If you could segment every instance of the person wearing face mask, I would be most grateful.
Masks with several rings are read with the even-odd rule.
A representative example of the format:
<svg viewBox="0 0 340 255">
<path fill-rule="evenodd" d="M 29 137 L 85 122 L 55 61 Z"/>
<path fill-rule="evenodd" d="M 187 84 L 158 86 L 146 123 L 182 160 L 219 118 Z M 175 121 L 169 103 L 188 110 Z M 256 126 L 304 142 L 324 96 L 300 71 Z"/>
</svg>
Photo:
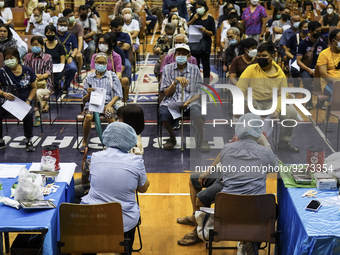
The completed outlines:
<svg viewBox="0 0 340 255">
<path fill-rule="evenodd" d="M 123 6 L 123 10 L 127 8 L 131 9 L 132 13 L 131 14 L 131 19 L 137 20 L 139 25 L 139 29 L 140 28 L 143 26 L 140 19 L 139 14 L 133 12 L 131 6 L 132 8 L 132 6 L 131 2 L 124 2 Z M 122 14 L 121 14 L 122 16 L 124 15 Z M 153 25 L 155 24 L 154 22 Z"/>
<path fill-rule="evenodd" d="M 280 119 L 281 121 L 286 120 L 287 126 L 280 128 L 278 148 L 280 150 L 298 153 L 299 149 L 291 144 L 294 127 L 295 122 L 289 120 L 297 120 L 297 112 L 293 105 L 287 105 L 286 110 L 286 115 L 281 115 L 281 98 L 280 89 L 283 87 L 288 87 L 286 76 L 278 64 L 273 61 L 275 54 L 275 49 L 270 43 L 262 43 L 257 50 L 257 64 L 254 64 L 247 67 L 242 74 L 239 79 L 236 86 L 241 89 L 247 98 L 247 94 L 248 88 L 251 87 L 253 91 L 252 90 L 253 105 L 255 109 L 263 110 L 267 110 L 271 108 L 273 104 L 273 88 L 277 88 L 277 103 L 276 108 L 271 115 L 272 119 Z"/>
<path fill-rule="evenodd" d="M 244 54 L 240 55 L 233 59 L 229 69 L 229 76 L 231 84 L 236 85 L 237 83 L 237 78 L 239 78 L 245 69 L 250 65 L 257 63 L 257 48 L 258 44 L 256 40 L 252 38 L 247 38 L 240 42 L 241 46 L 242 44 Z"/>
<path fill-rule="evenodd" d="M 5 2 L 6 1 L 2 0 L 0 2 L 0 11 L 1 15 L 0 15 L 4 21 L 6 25 L 10 25 L 11 24 L 13 19 L 13 15 L 11 9 L 12 8 L 5 8 Z"/>
<path fill-rule="evenodd" d="M 65 17 L 60 17 L 58 20 L 57 27 L 58 25 L 58 31 L 56 35 L 56 40 L 57 38 L 58 43 L 62 45 L 66 53 L 65 58 L 65 82 L 63 88 L 63 93 L 67 94 L 72 80 L 73 80 L 77 71 L 77 67 L 75 63 L 76 56 L 78 52 L 78 44 L 77 39 L 74 34 L 67 32 L 68 30 L 68 19 Z"/>
<path fill-rule="evenodd" d="M 42 37 L 38 36 L 34 36 L 31 40 L 31 49 L 33 53 L 29 53 L 25 55 L 24 60 L 24 65 L 29 67 L 33 70 L 36 75 L 37 79 L 37 85 L 36 100 L 37 98 L 36 107 L 39 102 L 40 108 L 43 112 L 48 112 L 48 105 L 46 101 L 43 101 L 44 96 L 50 95 L 52 91 L 52 84 L 51 75 L 53 71 L 53 64 L 51 55 L 47 54 L 42 51 L 44 44 Z M 33 124 L 36 127 L 41 125 L 41 119 L 39 111 L 35 111 L 35 120 Z"/>
<path fill-rule="evenodd" d="M 122 10 L 124 9 L 123 5 L 129 3 L 131 3 L 131 7 L 130 7 L 134 13 L 139 13 L 141 10 L 140 6 L 135 2 L 137 1 L 131 0 L 120 0 L 116 2 L 113 15 L 116 17 L 122 14 Z"/>
<path fill-rule="evenodd" d="M 185 0 L 164 0 L 163 2 L 162 11 L 165 18 L 170 12 L 170 6 L 177 6 L 178 8 L 178 15 L 182 18 L 183 18 L 187 21 L 189 21 L 189 16 L 187 8 L 187 5 Z"/>
<path fill-rule="evenodd" d="M 280 46 L 280 40 L 282 36 L 283 32 L 291 27 L 290 18 L 290 9 L 288 8 L 284 8 L 284 9 L 279 20 L 275 20 L 272 25 L 273 33 L 273 42 L 277 50 Z"/>
<path fill-rule="evenodd" d="M 234 12 L 233 12 L 228 15 L 228 20 L 223 22 L 223 26 L 221 34 L 221 47 L 224 50 L 228 48 L 230 44 L 228 39 L 227 32 L 231 27 L 236 27 L 236 26 L 238 23 L 238 15 Z"/>
<path fill-rule="evenodd" d="M 75 61 L 76 59 L 77 65 L 77 69 L 78 73 L 76 78 L 76 82 L 78 83 L 82 83 L 81 70 L 83 66 L 83 53 L 82 55 L 83 47 L 83 40 L 84 34 L 82 26 L 76 22 L 74 21 L 76 21 L 73 10 L 71 9 L 65 9 L 63 12 L 63 16 L 67 18 L 68 20 L 68 28 L 67 32 L 74 34 L 78 41 L 78 48 Z"/>
<path fill-rule="evenodd" d="M 51 19 L 50 21 L 52 22 L 49 24 L 53 25 L 52 24 L 57 28 L 58 17 L 58 13 L 56 11 L 54 7 L 50 6 L 46 8 L 46 13 L 50 15 Z"/>
<path fill-rule="evenodd" d="M 227 37 L 229 41 L 229 45 L 227 49 L 226 49 L 224 53 L 225 55 L 225 61 L 224 65 L 229 69 L 232 62 L 234 58 L 241 55 L 244 53 L 244 49 L 241 42 L 240 37 L 240 33 L 239 29 L 235 27 L 231 27 L 227 32 Z"/>
<path fill-rule="evenodd" d="M 210 58 L 212 41 L 211 37 L 216 34 L 216 25 L 213 17 L 209 13 L 209 8 L 207 4 L 204 0 L 197 0 L 196 3 L 196 14 L 191 16 L 188 25 L 200 25 L 199 29 L 202 33 L 203 37 L 199 43 L 199 48 L 202 44 L 205 50 L 196 49 L 191 47 L 191 54 L 197 59 L 198 67 L 200 67 L 201 62 L 203 66 L 203 70 L 204 82 L 208 84 L 210 77 Z"/>
<path fill-rule="evenodd" d="M 293 36 L 295 36 L 298 32 L 299 34 L 299 27 L 301 19 L 302 18 L 298 15 L 295 14 L 291 16 L 291 22 L 292 26 L 288 29 L 285 30 L 282 35 L 280 40 L 280 44 L 282 47 L 281 53 L 281 57 L 284 57 L 285 55 L 285 51 L 287 47 L 288 40 Z"/>
<path fill-rule="evenodd" d="M 84 50 L 85 57 L 86 71 L 90 70 L 90 65 L 92 57 L 95 51 L 95 42 L 94 40 L 97 33 L 97 25 L 95 20 L 91 18 L 88 17 L 88 6 L 84 5 L 80 5 L 82 6 L 79 6 L 79 18 L 76 19 L 76 22 L 79 23 L 82 27 L 84 32 L 84 36 L 83 38 L 86 43 L 87 43 L 88 47 Z"/>
<path fill-rule="evenodd" d="M 53 64 L 65 64 L 65 57 L 66 53 L 62 44 L 58 43 L 56 39 L 56 32 L 57 32 L 54 26 L 52 25 L 47 25 L 45 29 L 45 35 L 47 39 L 45 43 L 43 51 L 48 54 L 52 56 L 52 60 Z M 54 73 L 54 83 L 56 96 L 60 96 L 59 86 L 62 78 L 63 77 L 63 73 L 61 72 L 59 73 Z"/>
<path fill-rule="evenodd" d="M 83 126 L 83 139 L 82 146 L 80 149 L 80 153 L 84 153 L 86 147 L 88 143 L 88 138 L 91 127 L 91 123 L 93 119 L 93 112 L 89 111 L 89 103 L 91 95 L 91 92 L 96 90 L 96 88 L 105 88 L 106 90 L 105 103 L 104 114 L 109 124 L 110 123 L 115 121 L 114 114 L 119 107 L 119 105 L 115 103 L 123 97 L 121 84 L 117 76 L 114 72 L 107 70 L 108 57 L 106 53 L 101 52 L 96 55 L 95 60 L 95 67 L 96 71 L 92 73 L 88 74 L 84 82 L 83 93 L 84 108 L 85 116 Z"/>
<path fill-rule="evenodd" d="M 28 105 L 33 106 L 32 103 L 36 94 L 37 88 L 36 76 L 33 70 L 29 67 L 20 64 L 20 57 L 19 53 L 17 49 L 13 47 L 9 47 L 4 50 L 3 54 L 5 67 L 0 70 L 0 97 L 12 101 L 15 99 L 15 96 L 27 103 Z M 26 145 L 26 152 L 32 152 L 36 150 L 31 140 L 33 136 L 33 117 L 34 109 L 32 106 L 30 110 L 23 120 L 24 125 L 24 133 Z M 3 138 L 2 123 L 3 118 L 9 115 L 9 114 L 4 108 L 0 107 L 0 149 L 4 149 L 6 146 Z M 3 90 L 3 87 L 10 85 L 9 83 L 16 85 L 17 94 L 8 93 Z"/>
<path fill-rule="evenodd" d="M 122 14 L 124 19 L 124 23 L 123 28 L 125 31 L 130 33 L 132 41 L 132 45 L 134 49 L 134 51 L 138 51 L 139 47 L 139 39 L 138 37 L 140 29 L 139 26 L 138 21 L 134 19 L 132 19 L 132 10 L 129 8 L 125 8 L 124 10 L 123 8 Z"/>
<path fill-rule="evenodd" d="M 171 23 L 175 25 L 176 27 L 174 35 L 181 34 L 188 34 L 188 27 L 186 21 L 185 23 L 181 23 L 181 20 L 180 20 L 178 15 L 174 13 L 172 14 L 170 14 L 168 18 L 168 23 Z"/>
<path fill-rule="evenodd" d="M 319 67 L 320 75 L 325 80 L 321 80 L 321 87 L 324 94 L 330 97 L 330 102 L 332 99 L 333 83 L 340 80 L 340 75 L 340 29 L 336 29 L 330 32 L 329 39 L 331 46 L 321 52 L 317 61 L 317 66 Z M 317 107 L 322 107 L 322 104 L 318 103 Z"/>
<path fill-rule="evenodd" d="M 298 47 L 297 59 L 297 63 L 300 68 L 300 76 L 302 79 L 303 84 L 305 89 L 307 89 L 312 93 L 313 88 L 313 84 L 310 79 L 314 77 L 315 68 L 319 55 L 322 51 L 328 47 L 327 43 L 323 41 L 320 37 L 322 31 L 321 24 L 317 21 L 312 21 L 308 23 L 308 28 L 310 35 L 306 39 L 301 42 Z M 312 97 L 306 105 L 307 110 L 311 110 L 313 106 L 312 101 Z"/>
<path fill-rule="evenodd" d="M 327 5 L 326 10 L 327 14 L 323 15 L 319 21 L 319 22 L 322 26 L 322 32 L 321 36 L 324 40 L 324 41 L 328 42 L 329 28 L 332 26 L 337 26 L 339 22 L 339 14 L 335 13 L 334 14 L 335 6 L 331 3 Z"/>
<path fill-rule="evenodd" d="M 1 25 L 0 23 L 0 53 L 2 53 L 5 49 L 9 47 L 13 47 L 17 48 L 17 40 L 13 38 L 12 32 L 10 30 L 9 26 L 2 23 Z"/>
<path fill-rule="evenodd" d="M 300 23 L 299 28 L 299 33 L 295 35 L 291 36 L 287 43 L 286 47 L 285 52 L 289 60 L 289 66 L 291 75 L 293 79 L 293 86 L 296 87 L 300 87 L 300 78 L 299 80 L 300 75 L 300 71 L 296 69 L 295 65 L 297 54 L 298 47 L 300 42 L 302 42 L 307 36 L 309 32 L 308 27 L 308 20 L 304 20 Z"/>
<path fill-rule="evenodd" d="M 249 37 L 253 38 L 259 42 L 261 42 L 264 40 L 264 36 L 266 29 L 266 19 L 267 15 L 266 10 L 263 6 L 259 5 L 259 0 L 251 0 L 251 4 L 244 11 L 242 15 L 242 21 L 243 19 L 246 27 L 246 35 Z"/>
<path fill-rule="evenodd" d="M 51 24 L 52 23 L 50 14 L 45 12 L 45 10 L 44 12 L 45 7 L 44 3 L 40 3 L 42 2 L 38 3 L 36 7 L 39 8 L 40 8 L 42 14 L 42 18 L 47 24 Z M 29 22 L 35 22 L 35 18 L 33 14 L 33 12 L 28 21 Z"/>
<path fill-rule="evenodd" d="M 168 23 L 165 28 L 165 34 L 160 36 L 157 41 L 155 47 L 154 45 L 153 51 L 154 55 L 160 55 L 160 57 L 156 64 L 154 69 L 154 73 L 158 81 L 160 81 L 161 75 L 160 77 L 161 59 L 162 55 L 167 54 L 170 49 L 173 48 L 174 43 L 174 35 L 176 27 L 173 23 Z"/>
<path fill-rule="evenodd" d="M 170 10 L 168 15 L 167 16 L 168 18 L 171 14 L 175 14 L 177 15 L 179 20 L 179 24 L 180 26 L 184 26 L 184 23 L 186 27 L 187 26 L 187 22 L 184 18 L 180 17 L 178 13 L 178 9 L 177 6 L 173 5 L 174 6 L 170 6 L 169 9 Z M 166 24 L 170 23 L 169 22 L 169 19 L 167 18 L 166 17 L 163 21 L 162 26 L 161 33 L 159 33 L 163 35 L 165 32 L 165 28 Z"/>
<path fill-rule="evenodd" d="M 175 132 L 174 134 L 173 128 L 176 123 L 176 121 L 171 114 L 168 107 L 170 102 L 182 102 L 183 104 L 180 108 L 184 110 L 184 115 L 189 115 L 194 122 L 200 136 L 198 148 L 203 152 L 207 152 L 210 151 L 210 147 L 204 135 L 204 126 L 205 120 L 201 113 L 201 108 L 199 104 L 200 94 L 198 90 L 202 87 L 202 80 L 199 68 L 195 65 L 188 63 L 188 59 L 190 58 L 190 49 L 188 45 L 184 44 L 177 44 L 175 53 L 176 63 L 167 64 L 164 68 L 160 88 L 160 96 L 164 96 L 159 107 L 159 121 L 169 134 L 170 138 L 163 146 L 163 149 L 171 151 L 176 144 Z M 183 91 L 183 99 L 182 96 L 182 89 Z"/>
<path fill-rule="evenodd" d="M 42 9 L 38 7 L 35 8 L 34 8 L 32 16 L 34 17 L 34 21 L 32 22 L 30 21 L 27 25 L 26 30 L 26 34 L 31 35 L 40 36 L 45 37 L 45 32 L 44 34 L 45 28 L 46 26 L 50 24 L 42 18 Z"/>
</svg>

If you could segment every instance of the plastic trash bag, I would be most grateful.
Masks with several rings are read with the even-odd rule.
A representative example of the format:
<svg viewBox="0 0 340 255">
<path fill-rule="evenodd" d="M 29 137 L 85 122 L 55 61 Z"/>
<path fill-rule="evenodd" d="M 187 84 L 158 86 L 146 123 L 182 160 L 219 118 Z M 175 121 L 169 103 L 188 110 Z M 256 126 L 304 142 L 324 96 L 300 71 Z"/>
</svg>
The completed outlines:
<svg viewBox="0 0 340 255">
<path fill-rule="evenodd" d="M 53 171 L 55 170 L 55 166 L 56 158 L 49 156 L 42 156 L 41 161 L 41 170 L 44 171 Z"/>
<path fill-rule="evenodd" d="M 15 192 L 14 199 L 14 200 L 18 201 L 23 200 L 44 200 L 42 189 L 43 185 L 42 176 L 39 174 L 29 173 L 27 169 L 23 168 L 20 172 L 19 175 L 18 184 Z"/>
</svg>

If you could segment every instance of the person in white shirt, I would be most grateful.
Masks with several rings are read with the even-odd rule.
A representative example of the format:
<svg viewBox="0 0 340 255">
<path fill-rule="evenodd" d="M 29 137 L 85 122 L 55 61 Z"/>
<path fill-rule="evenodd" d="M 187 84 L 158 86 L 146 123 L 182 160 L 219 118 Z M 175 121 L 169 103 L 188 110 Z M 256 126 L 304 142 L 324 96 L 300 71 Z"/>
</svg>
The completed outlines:
<svg viewBox="0 0 340 255">
<path fill-rule="evenodd" d="M 4 8 L 5 4 L 4 0 L 1 0 L 0 3 L 0 7 L 1 17 L 3 18 L 4 22 L 6 25 L 10 25 L 11 24 L 13 19 L 13 15 L 11 9 L 9 8 Z"/>
<path fill-rule="evenodd" d="M 36 8 L 40 8 L 42 13 L 42 18 L 47 24 L 51 24 L 52 23 L 50 14 L 45 12 L 44 11 L 45 6 L 44 3 L 38 3 Z M 29 21 L 29 22 L 33 22 L 35 21 L 33 15 L 31 15 Z"/>
<path fill-rule="evenodd" d="M 33 21 L 31 21 L 27 24 L 26 33 L 26 34 L 30 35 L 41 36 L 44 38 L 45 38 L 45 27 L 50 24 L 46 22 L 43 18 L 42 8 L 37 7 L 33 9 L 33 13 L 31 17 L 32 18 L 33 16 Z"/>
<path fill-rule="evenodd" d="M 179 26 L 180 26 L 184 27 L 184 23 L 187 28 L 187 21 L 183 18 L 178 15 L 178 10 L 177 6 L 173 5 L 169 7 L 170 12 L 169 13 L 167 16 L 168 18 L 170 15 L 171 14 L 176 14 L 178 16 L 179 20 Z M 163 20 L 161 33 L 162 35 L 165 34 L 165 28 L 166 24 L 170 23 L 169 22 L 167 18 L 166 18 Z"/>
<path fill-rule="evenodd" d="M 138 51 L 139 47 L 139 40 L 138 35 L 140 30 L 139 25 L 137 20 L 133 19 L 132 18 L 132 11 L 130 8 L 126 8 L 122 10 L 122 13 L 124 20 L 123 30 L 125 30 L 125 32 L 130 33 L 134 50 L 134 51 Z"/>
</svg>

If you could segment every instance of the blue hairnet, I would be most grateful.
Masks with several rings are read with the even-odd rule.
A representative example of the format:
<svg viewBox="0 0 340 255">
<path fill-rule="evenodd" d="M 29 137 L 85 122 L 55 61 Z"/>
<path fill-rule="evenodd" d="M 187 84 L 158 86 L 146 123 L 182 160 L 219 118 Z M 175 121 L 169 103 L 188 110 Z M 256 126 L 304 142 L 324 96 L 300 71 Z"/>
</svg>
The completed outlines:
<svg viewBox="0 0 340 255">
<path fill-rule="evenodd" d="M 235 126 L 235 133 L 237 137 L 241 139 L 246 136 L 260 137 L 262 133 L 263 129 L 263 123 L 260 116 L 256 115 L 252 113 L 247 113 L 240 117 L 240 118 Z M 254 120 L 249 123 L 250 125 L 249 127 L 248 122 L 249 120 Z"/>
<path fill-rule="evenodd" d="M 103 142 L 107 147 L 111 147 L 116 148 L 124 152 L 127 152 L 131 150 L 137 143 L 137 136 L 135 130 L 129 125 L 125 123 L 121 122 L 114 122 L 110 124 L 109 124 L 103 133 Z"/>
</svg>

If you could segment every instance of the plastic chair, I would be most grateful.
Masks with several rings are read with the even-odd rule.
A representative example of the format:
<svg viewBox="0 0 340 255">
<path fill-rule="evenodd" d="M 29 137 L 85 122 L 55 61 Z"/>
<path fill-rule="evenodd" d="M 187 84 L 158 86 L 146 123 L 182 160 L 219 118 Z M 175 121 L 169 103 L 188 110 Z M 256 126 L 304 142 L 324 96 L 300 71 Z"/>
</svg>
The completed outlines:
<svg viewBox="0 0 340 255">
<path fill-rule="evenodd" d="M 270 244 L 275 242 L 278 246 L 279 237 L 278 232 L 275 231 L 276 211 L 276 207 L 275 196 L 272 194 L 250 195 L 239 195 L 223 193 L 217 193 L 215 200 L 214 228 L 209 231 L 209 255 L 211 255 L 214 248 L 223 248 L 221 247 L 212 247 L 212 242 L 227 241 L 263 242 L 269 243 L 268 248 L 268 254 L 270 254 Z M 235 247 L 222 247 L 228 249 L 235 249 Z"/>
<path fill-rule="evenodd" d="M 319 66 L 315 66 L 315 72 L 313 82 L 313 90 L 312 95 L 315 95 L 317 98 L 317 104 L 327 102 L 325 101 L 329 101 L 330 98 L 322 92 L 321 85 L 321 77 L 319 69 Z M 311 116 L 309 117 L 313 124 L 317 126 L 318 124 L 318 112 L 319 108 L 317 106 L 316 109 L 316 120 L 314 121 Z"/>
<path fill-rule="evenodd" d="M 61 253 L 125 253 L 130 254 L 130 250 L 129 246 L 130 240 L 125 238 L 124 237 L 122 209 L 121 205 L 116 202 L 103 204 L 85 205 L 64 203 L 60 205 L 59 213 L 60 219 L 60 241 L 58 244 Z"/>
<path fill-rule="evenodd" d="M 335 150 L 339 151 L 339 139 L 340 119 L 340 82 L 338 81 L 336 82 L 334 82 L 333 87 L 332 96 L 332 100 L 331 105 L 328 105 L 327 108 L 327 114 L 326 129 L 325 136 L 328 141 L 327 135 L 328 131 L 327 133 L 328 128 L 329 118 L 331 115 L 337 118 L 338 120 L 337 139 L 337 149 Z"/>
</svg>

